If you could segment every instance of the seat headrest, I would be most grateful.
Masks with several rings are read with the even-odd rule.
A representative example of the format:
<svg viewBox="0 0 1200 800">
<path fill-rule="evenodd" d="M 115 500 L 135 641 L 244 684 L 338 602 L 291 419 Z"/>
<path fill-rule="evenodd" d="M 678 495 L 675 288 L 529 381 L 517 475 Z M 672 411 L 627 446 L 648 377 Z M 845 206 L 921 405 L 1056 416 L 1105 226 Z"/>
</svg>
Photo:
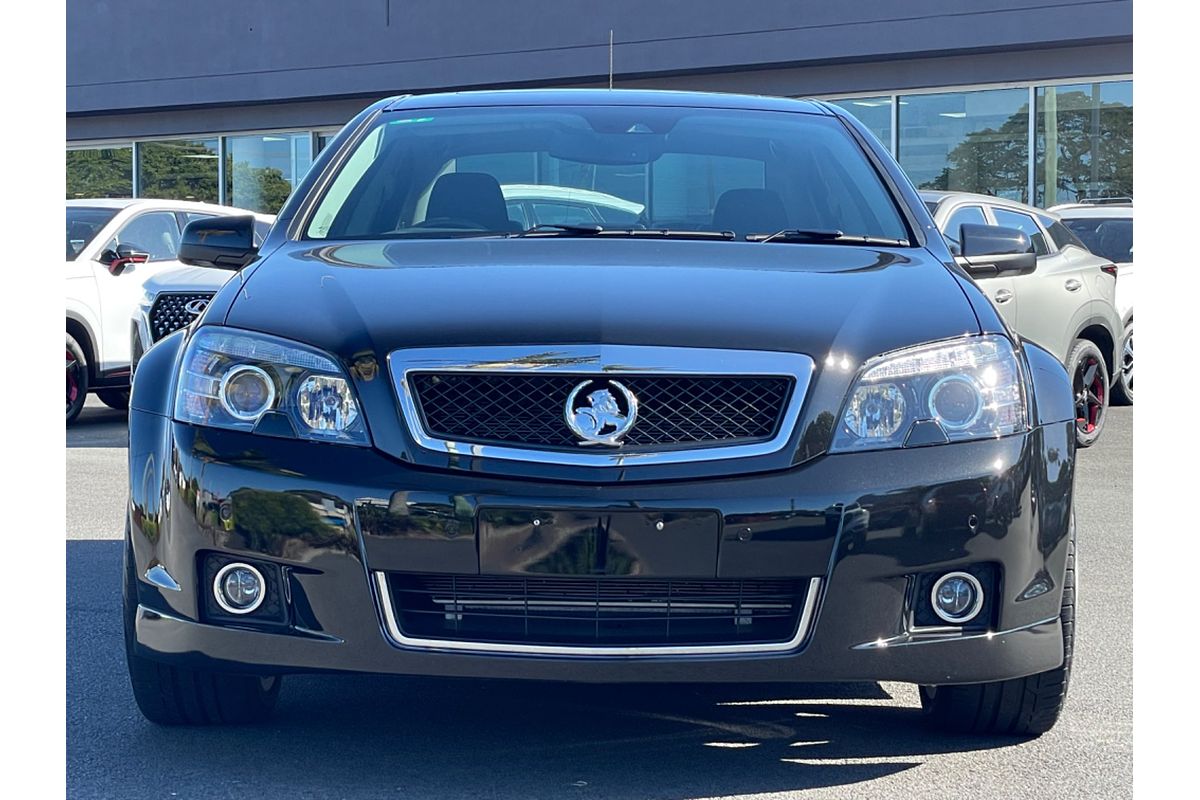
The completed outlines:
<svg viewBox="0 0 1200 800">
<path fill-rule="evenodd" d="M 778 193 L 772 190 L 744 188 L 727 190 L 718 199 L 713 215 L 713 228 L 719 231 L 730 230 L 736 233 L 739 239 L 750 233 L 773 233 L 788 227 L 788 219 L 785 207 Z"/>
<path fill-rule="evenodd" d="M 426 219 L 449 218 L 470 221 L 488 230 L 507 231 L 512 227 L 500 185 L 493 176 L 483 173 L 448 173 L 438 178 L 434 185 L 429 198 Z"/>
</svg>

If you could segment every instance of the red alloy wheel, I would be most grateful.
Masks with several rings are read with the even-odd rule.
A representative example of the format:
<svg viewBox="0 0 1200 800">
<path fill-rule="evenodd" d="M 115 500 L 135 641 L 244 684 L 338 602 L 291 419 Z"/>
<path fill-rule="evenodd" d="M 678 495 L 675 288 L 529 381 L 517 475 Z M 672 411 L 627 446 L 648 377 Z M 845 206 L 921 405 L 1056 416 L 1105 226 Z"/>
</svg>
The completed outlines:
<svg viewBox="0 0 1200 800">
<path fill-rule="evenodd" d="M 78 372 L 80 366 L 79 363 L 68 348 L 66 351 L 66 403 L 68 411 L 78 398 L 80 390 Z"/>
<path fill-rule="evenodd" d="M 1076 427 L 1084 433 L 1093 433 L 1101 423 L 1105 408 L 1105 395 L 1107 388 L 1104 384 L 1104 375 L 1098 358 L 1090 354 L 1084 356 L 1077 365 L 1073 379 L 1075 398 Z"/>
</svg>

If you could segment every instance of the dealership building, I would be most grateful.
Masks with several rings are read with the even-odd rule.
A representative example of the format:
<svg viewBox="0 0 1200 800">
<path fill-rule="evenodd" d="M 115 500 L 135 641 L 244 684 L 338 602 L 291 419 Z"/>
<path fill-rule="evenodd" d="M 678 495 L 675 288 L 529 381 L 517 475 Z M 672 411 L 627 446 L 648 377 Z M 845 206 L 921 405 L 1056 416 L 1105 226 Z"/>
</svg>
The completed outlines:
<svg viewBox="0 0 1200 800">
<path fill-rule="evenodd" d="M 832 3 L 807 0 L 610 2 L 509 0 L 501 3 L 442 0 L 275 0 L 215 0 L 202 4 L 136 0 L 119 3 L 67 0 L 67 197 L 162 197 L 203 200 L 274 213 L 333 134 L 368 102 L 389 95 L 463 89 L 575 86 L 633 88 L 681 89 L 825 98 L 860 118 L 893 153 L 917 187 L 981 192 L 1040 205 L 1132 196 L 1132 2 L 1125 0 L 926 0 Z"/>
</svg>

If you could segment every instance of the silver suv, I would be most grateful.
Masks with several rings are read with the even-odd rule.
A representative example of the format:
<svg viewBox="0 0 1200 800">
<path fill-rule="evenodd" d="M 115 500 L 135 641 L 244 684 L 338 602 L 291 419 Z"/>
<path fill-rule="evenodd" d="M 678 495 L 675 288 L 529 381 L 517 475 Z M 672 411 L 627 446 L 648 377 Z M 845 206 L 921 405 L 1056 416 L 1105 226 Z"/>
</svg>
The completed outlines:
<svg viewBox="0 0 1200 800">
<path fill-rule="evenodd" d="M 1021 230 L 1028 235 L 1037 258 L 1036 269 L 1026 274 L 999 274 L 974 271 L 964 263 L 1013 332 L 1048 349 L 1060 359 L 1072 374 L 1075 394 L 1077 443 L 1083 448 L 1092 445 L 1101 435 L 1113 385 L 1111 377 L 1121 364 L 1120 352 L 1125 328 L 1115 306 L 1116 268 L 1111 261 L 1091 253 L 1070 229 L 1055 214 L 1012 201 L 971 193 L 926 191 L 919 193 L 956 254 L 962 224 L 997 225 Z"/>
</svg>

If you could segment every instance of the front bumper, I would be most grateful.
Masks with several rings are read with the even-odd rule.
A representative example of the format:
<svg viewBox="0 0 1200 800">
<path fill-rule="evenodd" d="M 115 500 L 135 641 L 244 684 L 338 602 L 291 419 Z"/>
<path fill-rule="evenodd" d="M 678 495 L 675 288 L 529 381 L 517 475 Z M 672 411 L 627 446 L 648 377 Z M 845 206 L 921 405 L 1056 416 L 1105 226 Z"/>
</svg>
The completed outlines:
<svg viewBox="0 0 1200 800">
<path fill-rule="evenodd" d="M 789 470 L 715 480 L 595 485 L 562 484 L 417 469 L 365 448 L 324 445 L 190 427 L 136 409 L 131 414 L 131 552 L 136 579 L 135 646 L 147 657 L 194 666 L 258 672 L 333 671 L 591 681 L 825 681 L 892 680 L 939 684 L 1002 680 L 1056 668 L 1064 656 L 1058 616 L 1070 523 L 1073 459 L 1071 423 L 1059 423 L 1004 439 L 913 449 L 823 456 Z M 714 579 L 801 577 L 813 588 L 796 639 L 776 648 L 677 652 L 650 647 L 621 652 L 572 649 L 477 648 L 404 641 L 385 602 L 383 576 L 401 571 L 478 575 L 498 570 L 482 548 L 476 524 L 480 508 L 638 510 L 712 509 L 721 522 Z M 287 623 L 272 627 L 207 618 L 199 562 L 205 553 L 235 555 L 276 563 L 287 577 Z M 991 564 L 997 576 L 988 626 L 966 632 L 917 624 L 920 576 Z"/>
</svg>

